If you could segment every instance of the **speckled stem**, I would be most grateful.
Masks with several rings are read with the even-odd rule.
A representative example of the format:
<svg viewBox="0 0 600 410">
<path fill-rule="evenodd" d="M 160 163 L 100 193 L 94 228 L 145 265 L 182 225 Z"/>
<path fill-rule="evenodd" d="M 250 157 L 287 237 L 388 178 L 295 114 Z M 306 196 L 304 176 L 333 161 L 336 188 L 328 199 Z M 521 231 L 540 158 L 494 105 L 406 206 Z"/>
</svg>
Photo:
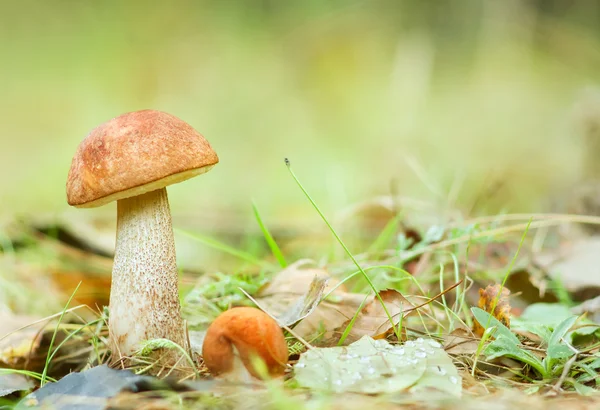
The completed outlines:
<svg viewBox="0 0 600 410">
<path fill-rule="evenodd" d="M 184 329 L 180 311 L 180 304 L 178 294 L 178 273 L 171 217 L 166 189 L 165 188 L 118 201 L 117 238 L 112 278 L 109 325 L 115 358 L 130 355 L 137 350 L 141 341 L 157 338 L 167 338 L 185 347 Z M 168 361 L 176 360 L 178 355 L 170 354 Z"/>
</svg>

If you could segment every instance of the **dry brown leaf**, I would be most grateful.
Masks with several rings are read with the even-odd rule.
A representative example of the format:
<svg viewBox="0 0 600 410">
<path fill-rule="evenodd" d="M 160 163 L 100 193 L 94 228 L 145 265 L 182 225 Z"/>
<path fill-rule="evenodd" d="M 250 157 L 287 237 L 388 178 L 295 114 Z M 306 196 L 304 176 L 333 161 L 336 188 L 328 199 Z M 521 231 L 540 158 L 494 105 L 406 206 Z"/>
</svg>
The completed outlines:
<svg viewBox="0 0 600 410">
<path fill-rule="evenodd" d="M 40 346 L 43 335 L 43 329 L 46 323 L 43 322 L 18 330 L 22 327 L 37 320 L 37 318 L 26 316 L 13 315 L 6 313 L 0 313 L 0 367 L 5 368 L 9 368 L 22 370 L 30 367 L 28 363 L 38 350 Z"/>
<path fill-rule="evenodd" d="M 469 329 L 460 327 L 451 332 L 446 338 L 444 345 L 444 348 L 447 353 L 457 355 L 473 355 L 477 350 L 480 342 L 480 338 L 475 338 Z"/>
<path fill-rule="evenodd" d="M 291 264 L 279 273 L 266 285 L 259 291 L 256 300 L 270 313 L 275 316 L 279 316 L 285 312 L 300 298 L 310 292 L 313 282 L 316 278 L 327 283 L 324 289 L 325 293 L 329 292 L 339 282 L 330 277 L 329 273 L 323 269 L 313 268 L 301 268 L 313 262 L 309 260 L 305 259 Z M 342 292 L 341 289 L 335 292 Z"/>
<path fill-rule="evenodd" d="M 315 278 L 327 280 L 327 285 L 322 293 L 328 294 L 340 282 L 330 276 L 326 270 L 315 268 L 302 268 L 313 262 L 309 260 L 301 260 L 292 264 L 275 276 L 273 280 L 260 291 L 256 299 L 264 309 L 274 316 L 278 316 L 284 313 L 300 298 L 308 293 Z M 364 295 L 357 295 L 346 293 L 344 286 L 339 286 L 331 295 L 329 299 L 321 302 L 315 309 L 294 328 L 295 333 L 304 338 L 310 338 L 320 333 L 322 329 L 334 329 L 352 317 L 364 299 Z"/>
<path fill-rule="evenodd" d="M 325 277 L 329 279 L 328 285 L 324 291 L 328 292 L 340 282 L 332 278 L 326 270 L 318 268 L 305 268 L 305 266 L 315 263 L 308 259 L 303 259 L 297 261 L 290 265 L 273 277 L 273 279 L 259 291 L 259 297 L 262 299 L 272 296 L 287 298 L 289 295 L 293 299 L 306 293 L 309 289 L 311 283 L 315 276 L 320 277 Z M 345 291 L 345 287 L 341 286 L 338 291 Z"/>
<path fill-rule="evenodd" d="M 393 329 L 399 322 L 405 312 L 413 309 L 414 306 L 403 296 L 396 290 L 389 289 L 381 291 L 379 294 L 385 305 L 389 314 L 393 320 L 394 326 L 392 326 L 388 317 L 379 299 L 373 297 L 367 302 L 358 316 L 346 338 L 344 341 L 344 345 L 352 343 L 367 335 L 376 339 L 386 338 L 393 333 Z M 334 330 L 334 338 L 339 339 L 345 330 L 350 324 L 351 318 Z"/>
<path fill-rule="evenodd" d="M 550 277 L 559 279 L 562 285 L 564 285 L 570 292 L 585 293 L 585 299 L 589 299 L 599 295 L 600 283 L 600 264 L 596 263 L 600 252 L 600 237 L 583 237 L 570 242 L 564 242 L 556 249 L 549 249 L 536 255 L 534 260 L 540 267 L 547 271 Z"/>
<path fill-rule="evenodd" d="M 306 318 L 299 323 L 293 330 L 302 337 L 309 339 L 321 335 L 324 342 L 315 341 L 314 344 L 319 346 L 332 344 L 329 341 L 333 335 L 332 329 L 336 329 L 340 327 L 351 319 L 364 301 L 365 295 L 361 294 L 347 293 L 340 293 L 330 301 L 327 300 L 320 303 L 318 307 Z M 368 300 L 373 300 L 371 295 Z"/>
<path fill-rule="evenodd" d="M 502 287 L 498 283 L 479 290 L 479 294 L 480 296 L 478 306 L 483 310 L 491 314 L 503 324 L 507 327 L 510 327 L 510 321 L 511 307 L 508 300 L 510 292 L 506 287 Z M 473 327 L 473 331 L 477 336 L 482 336 L 485 330 L 475 319 Z"/>
</svg>

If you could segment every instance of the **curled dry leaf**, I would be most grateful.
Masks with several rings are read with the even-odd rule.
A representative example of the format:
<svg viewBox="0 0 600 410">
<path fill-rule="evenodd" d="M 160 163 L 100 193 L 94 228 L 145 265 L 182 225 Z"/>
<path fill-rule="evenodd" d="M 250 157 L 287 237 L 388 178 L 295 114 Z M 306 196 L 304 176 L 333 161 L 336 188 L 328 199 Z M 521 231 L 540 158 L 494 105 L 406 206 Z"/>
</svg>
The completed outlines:
<svg viewBox="0 0 600 410">
<path fill-rule="evenodd" d="M 256 298 L 261 307 L 277 318 L 281 324 L 290 325 L 299 322 L 294 328 L 295 333 L 302 337 L 309 337 L 319 333 L 319 329 L 335 329 L 352 317 L 364 299 L 364 295 L 346 294 L 344 287 L 340 286 L 333 292 L 328 300 L 321 301 L 322 296 L 332 290 L 339 282 L 330 276 L 328 272 L 322 269 L 314 268 L 302 268 L 312 262 L 309 260 L 300 260 L 289 266 L 274 277 L 272 281 L 260 291 Z"/>
<path fill-rule="evenodd" d="M 275 316 L 281 325 L 292 326 L 312 313 L 318 305 L 330 279 L 330 277 L 326 271 L 319 269 L 300 269 L 304 264 L 309 264 L 310 260 L 300 260 L 289 266 L 278 274 L 271 282 L 262 289 L 257 299 L 269 312 Z"/>
<path fill-rule="evenodd" d="M 510 327 L 510 319 L 511 307 L 508 299 L 511 292 L 505 287 L 498 284 L 494 285 L 489 285 L 484 289 L 479 289 L 479 301 L 478 306 L 483 310 L 491 314 L 503 324 L 507 327 Z M 485 330 L 475 319 L 473 331 L 476 335 L 482 336 Z"/>
<path fill-rule="evenodd" d="M 378 298 L 373 295 L 368 296 L 346 292 L 342 286 L 337 287 L 326 300 L 321 301 L 322 295 L 331 291 L 340 282 L 332 278 L 324 269 L 308 268 L 301 268 L 311 262 L 307 260 L 300 260 L 279 273 L 268 286 L 262 289 L 256 300 L 265 310 L 276 317 L 281 324 L 289 325 L 299 322 L 293 331 L 301 337 L 311 339 L 315 345 L 330 346 L 338 342 L 358 310 L 362 309 L 346 338 L 344 343 L 349 344 L 366 335 L 376 339 L 385 338 L 393 333 L 393 327 Z M 395 325 L 400 321 L 402 312 L 412 310 L 414 306 L 396 290 L 383 290 L 380 295 Z"/>
</svg>

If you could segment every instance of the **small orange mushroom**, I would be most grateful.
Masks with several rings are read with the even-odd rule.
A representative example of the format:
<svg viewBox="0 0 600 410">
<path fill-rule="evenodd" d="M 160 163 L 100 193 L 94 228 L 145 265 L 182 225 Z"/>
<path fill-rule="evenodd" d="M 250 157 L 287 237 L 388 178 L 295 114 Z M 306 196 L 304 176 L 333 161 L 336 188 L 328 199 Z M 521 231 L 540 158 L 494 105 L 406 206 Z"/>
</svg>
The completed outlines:
<svg viewBox="0 0 600 410">
<path fill-rule="evenodd" d="M 288 359 L 288 348 L 282 331 L 278 323 L 267 314 L 257 308 L 247 307 L 235 307 L 219 315 L 208 329 L 203 344 L 202 350 L 204 362 L 213 375 L 229 379 L 242 380 L 249 379 L 248 375 L 261 380 L 262 376 L 255 366 L 254 358 L 260 359 L 264 363 L 270 377 L 283 376 Z"/>
</svg>

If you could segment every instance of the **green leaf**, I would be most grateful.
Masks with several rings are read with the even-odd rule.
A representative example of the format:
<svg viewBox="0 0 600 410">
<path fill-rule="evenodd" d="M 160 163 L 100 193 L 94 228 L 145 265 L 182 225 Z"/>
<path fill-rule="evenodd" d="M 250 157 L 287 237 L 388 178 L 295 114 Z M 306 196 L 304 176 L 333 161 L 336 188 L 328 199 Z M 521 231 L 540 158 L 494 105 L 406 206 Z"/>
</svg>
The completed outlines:
<svg viewBox="0 0 600 410">
<path fill-rule="evenodd" d="M 281 250 L 272 236 L 270 232 L 264 223 L 261 217 L 257 207 L 255 203 L 252 203 L 254 214 L 258 224 L 269 247 L 272 253 L 277 260 L 280 266 L 283 268 L 287 267 L 287 262 Z"/>
<path fill-rule="evenodd" d="M 294 368 L 296 380 L 301 387 L 338 392 L 353 392 L 367 394 L 394 393 L 408 390 L 412 392 L 429 388 L 435 388 L 448 394 L 459 397 L 462 391 L 461 379 L 456 368 L 449 357 L 437 342 L 420 338 L 415 341 L 409 341 L 401 345 L 393 345 L 385 340 L 376 340 L 366 336 L 346 347 L 320 348 L 311 349 L 302 355 Z"/>
<path fill-rule="evenodd" d="M 562 344 L 554 345 L 548 347 L 546 360 L 551 360 L 551 361 L 568 358 L 572 356 L 575 352 L 570 348 L 566 345 Z"/>
<path fill-rule="evenodd" d="M 552 330 L 548 326 L 539 324 L 526 322 L 515 325 L 515 322 L 511 320 L 511 327 L 514 329 L 519 329 L 524 330 L 539 336 L 542 341 L 542 345 L 547 346 L 550 339 L 552 335 Z"/>
<path fill-rule="evenodd" d="M 445 233 L 445 229 L 443 226 L 431 225 L 425 234 L 423 239 L 422 242 L 423 245 L 441 241 Z"/>
<path fill-rule="evenodd" d="M 571 316 L 571 317 L 564 319 L 554 330 L 551 337 L 548 342 L 549 349 L 554 346 L 556 346 L 563 343 L 561 341 L 562 339 L 578 319 L 578 316 Z"/>
<path fill-rule="evenodd" d="M 574 380 L 567 380 L 567 383 L 570 383 L 579 394 L 583 396 L 590 396 L 595 395 L 597 394 L 597 390 L 593 388 L 580 383 Z"/>
<path fill-rule="evenodd" d="M 554 375 L 558 373 L 562 370 L 562 366 L 555 366 L 556 362 L 563 361 L 576 353 L 571 348 L 562 342 L 562 338 L 566 335 L 569 330 L 574 324 L 578 318 L 577 316 L 571 316 L 557 325 L 552 334 L 548 342 L 547 355 L 543 362 L 546 369 L 546 373 L 549 375 Z"/>
<path fill-rule="evenodd" d="M 536 304 L 529 305 L 523 312 L 521 316 L 513 321 L 516 324 L 520 325 L 526 323 L 531 323 L 539 325 L 545 325 L 554 328 L 559 323 L 572 316 L 569 308 L 561 304 L 549 303 L 534 303 Z"/>
<path fill-rule="evenodd" d="M 491 343 L 487 346 L 485 353 L 488 360 L 491 360 L 500 357 L 509 357 L 531 366 L 541 375 L 545 378 L 547 374 L 546 369 L 541 360 L 531 353 L 519 347 L 518 342 L 516 345 L 511 338 L 507 338 L 504 334 L 501 334 Z"/>
<path fill-rule="evenodd" d="M 477 307 L 472 307 L 471 310 L 475 318 L 484 329 L 487 329 L 491 327 L 496 327 L 496 329 L 493 336 L 496 337 L 503 336 L 507 339 L 511 341 L 515 345 L 519 345 L 520 343 L 519 339 L 513 334 L 509 328 L 508 328 L 498 320 L 487 312 Z"/>
</svg>

